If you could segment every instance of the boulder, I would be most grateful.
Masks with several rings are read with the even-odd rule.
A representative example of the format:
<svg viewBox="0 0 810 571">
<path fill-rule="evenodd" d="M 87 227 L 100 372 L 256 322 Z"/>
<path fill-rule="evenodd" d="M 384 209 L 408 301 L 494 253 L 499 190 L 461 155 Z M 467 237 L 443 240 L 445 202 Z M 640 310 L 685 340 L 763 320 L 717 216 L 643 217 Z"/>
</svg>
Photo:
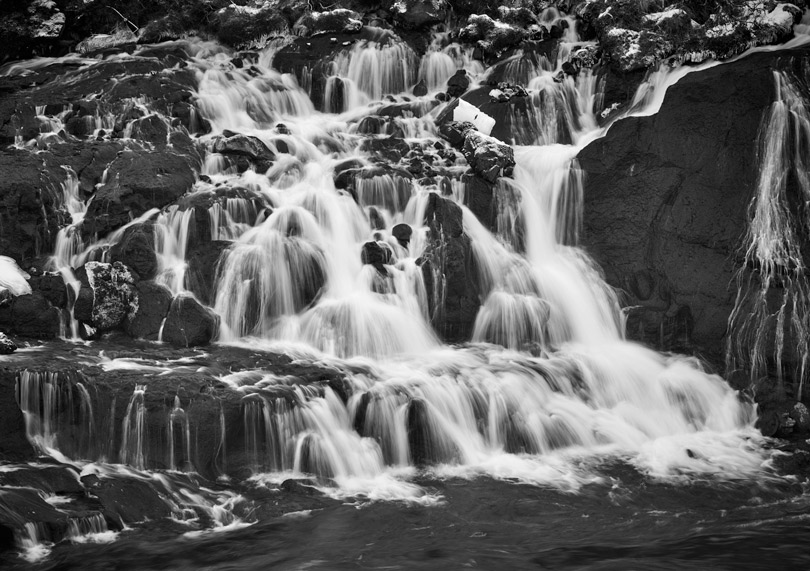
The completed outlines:
<svg viewBox="0 0 810 571">
<path fill-rule="evenodd" d="M 446 342 L 461 342 L 469 340 L 480 304 L 480 300 L 470 238 L 464 233 L 461 208 L 452 201 L 431 192 L 425 212 L 425 222 L 429 229 L 427 246 L 423 255 L 417 262 L 421 266 L 426 287 L 432 326 Z"/>
<path fill-rule="evenodd" d="M 155 226 L 151 220 L 143 223 L 135 224 L 126 229 L 118 242 L 110 250 L 110 261 L 115 262 L 120 262 L 136 273 L 139 279 L 149 280 L 155 277 L 158 267 L 157 255 L 155 249 Z"/>
<path fill-rule="evenodd" d="M 447 17 L 449 7 L 446 0 L 401 0 L 393 4 L 391 10 L 394 20 L 399 26 L 410 30 L 426 28 L 438 24 L 443 23 Z"/>
<path fill-rule="evenodd" d="M 4 333 L 0 332 L 0 355 L 10 354 L 17 350 L 17 345 Z"/>
<path fill-rule="evenodd" d="M 428 91 L 427 86 L 424 79 L 422 79 L 413 87 L 412 92 L 414 96 L 419 97 L 423 97 L 427 95 Z"/>
<path fill-rule="evenodd" d="M 440 135 L 450 143 L 455 148 L 462 149 L 463 147 L 467 132 L 475 129 L 475 125 L 469 122 L 448 121 L 440 123 L 439 130 Z"/>
<path fill-rule="evenodd" d="M 134 277 L 127 267 L 120 262 L 109 263 L 95 262 L 88 262 L 76 272 L 81 285 L 74 307 L 74 317 L 100 331 L 107 331 L 117 328 L 123 324 L 125 319 L 132 319 L 138 311 L 139 300 Z"/>
<path fill-rule="evenodd" d="M 391 264 L 393 255 L 390 247 L 387 243 L 376 241 L 370 241 L 363 244 L 361 251 L 361 259 L 362 263 L 374 266 L 381 274 L 387 274 L 384 265 Z"/>
<path fill-rule="evenodd" d="M 455 74 L 448 79 L 447 84 L 447 93 L 452 97 L 459 97 L 468 89 L 470 81 L 465 69 L 459 69 Z"/>
<path fill-rule="evenodd" d="M 105 235 L 154 208 L 161 208 L 170 204 L 190 190 L 195 180 L 189 158 L 169 152 L 154 152 L 126 149 L 109 166 L 106 184 L 99 189 L 88 206 L 82 229 L 85 235 Z"/>
<path fill-rule="evenodd" d="M 186 254 L 187 267 L 184 286 L 190 291 L 202 302 L 207 305 L 213 305 L 216 286 L 215 282 L 220 260 L 224 251 L 228 249 L 232 243 L 228 241 L 213 241 L 198 245 Z"/>
<path fill-rule="evenodd" d="M 581 242 L 604 270 L 608 283 L 626 293 L 624 304 L 637 308 L 628 325 L 628 336 L 665 350 L 695 350 L 719 363 L 725 351 L 725 336 L 730 312 L 735 300 L 734 276 L 739 264 L 734 259 L 748 225 L 748 209 L 757 176 L 756 143 L 763 117 L 774 99 L 773 69 L 777 58 L 787 62 L 791 55 L 806 57 L 806 51 L 754 54 L 732 63 L 688 74 L 669 89 L 657 115 L 623 119 L 612 125 L 606 136 L 591 143 L 577 156 L 585 175 L 584 231 Z"/>
<path fill-rule="evenodd" d="M 487 136 L 475 130 L 468 130 L 465 135 L 464 146 L 462 152 L 473 171 L 484 179 L 493 183 L 501 176 L 510 176 L 515 164 L 514 153 L 513 149 L 496 138 Z"/>
<path fill-rule="evenodd" d="M 3 16 L 0 20 L 0 37 L 4 38 L 5 47 L 3 56 L 0 60 L 32 57 L 38 55 L 49 55 L 58 50 L 60 37 L 63 32 L 66 22 L 66 17 L 54 0 L 33 0 L 29 2 L 5 2 L 3 8 Z"/>
<path fill-rule="evenodd" d="M 42 293 L 36 291 L 31 294 L 15 297 L 9 306 L 0 307 L 0 326 L 20 336 L 42 339 L 52 339 L 58 336 L 60 332 L 61 314 L 59 310 L 51 305 Z"/>
<path fill-rule="evenodd" d="M 413 233 L 411 226 L 405 223 L 401 223 L 394 226 L 391 231 L 394 238 L 398 241 L 400 245 L 406 248 L 408 247 L 411 237 Z"/>
<path fill-rule="evenodd" d="M 189 347 L 209 344 L 216 337 L 218 330 L 218 318 L 213 312 L 198 302 L 192 295 L 178 295 L 173 299 L 164 325 L 162 340 L 172 345 L 180 347 Z"/>
<path fill-rule="evenodd" d="M 44 272 L 38 275 L 32 275 L 29 281 L 32 290 L 39 292 L 55 307 L 64 309 L 67 305 L 67 293 L 65 281 L 61 274 L 57 272 Z"/>
<path fill-rule="evenodd" d="M 299 35 L 304 36 L 315 36 L 327 34 L 353 34 L 359 32 L 363 25 L 361 17 L 359 13 L 343 8 L 338 8 L 333 10 L 321 12 L 315 11 L 303 15 L 296 23 L 294 27 L 294 32 Z"/>
<path fill-rule="evenodd" d="M 123 323 L 125 332 L 132 337 L 153 340 L 157 340 L 164 320 L 168 313 L 172 299 L 172 295 L 169 289 L 162 285 L 151 281 L 140 281 L 135 286 L 135 292 L 138 300 L 137 307 L 134 312 L 126 317 Z"/>
<path fill-rule="evenodd" d="M 229 157 L 235 161 L 240 170 L 246 170 L 247 166 L 253 166 L 259 172 L 266 172 L 275 159 L 275 154 L 257 137 L 240 134 L 233 134 L 229 136 L 220 136 L 213 140 L 212 151 Z"/>
</svg>

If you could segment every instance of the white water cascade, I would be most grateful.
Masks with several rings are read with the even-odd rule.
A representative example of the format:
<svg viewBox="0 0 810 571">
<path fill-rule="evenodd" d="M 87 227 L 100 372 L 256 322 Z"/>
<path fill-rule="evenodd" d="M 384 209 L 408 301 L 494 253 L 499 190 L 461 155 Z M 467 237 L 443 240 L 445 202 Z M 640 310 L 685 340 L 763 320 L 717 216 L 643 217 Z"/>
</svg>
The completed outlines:
<svg viewBox="0 0 810 571">
<path fill-rule="evenodd" d="M 190 64 L 198 76 L 197 106 L 213 132 L 199 137 L 202 175 L 181 204 L 148 212 L 130 224 L 150 222 L 155 226 L 159 270 L 155 280 L 176 294 L 190 295 L 185 274 L 194 203 L 207 209 L 211 240 L 229 240 L 218 262 L 211 306 L 220 318 L 219 342 L 285 353 L 297 361 L 335 370 L 344 382 L 305 383 L 263 369 L 220 375 L 219 380 L 239 397 L 239 424 L 219 410 L 220 470 L 230 469 L 231 457 L 244 458 L 259 482 L 310 476 L 331 495 L 436 500 L 410 481 L 419 468 L 441 477 L 482 475 L 574 490 L 600 477 L 595 466 L 605 458 L 620 458 L 655 478 L 679 480 L 707 476 L 730 480 L 762 474 L 765 454 L 753 425 L 755 413 L 719 376 L 705 372 L 696 359 L 658 353 L 624 340 L 623 315 L 614 291 L 603 281 L 599 268 L 577 244 L 582 225 L 583 181 L 575 156 L 585 142 L 601 134 L 593 111 L 598 87 L 592 74 L 558 78 L 562 63 L 579 40 L 572 21 L 554 61 L 518 56 L 502 70 L 506 81 L 528 84 L 527 115 L 510 118 L 518 126 L 515 173 L 496 182 L 494 227 L 488 229 L 465 205 L 464 161 L 437 134 L 435 120 L 445 108 L 431 97 L 463 65 L 475 86 L 485 84 L 485 72 L 459 47 L 438 40 L 421 62 L 406 45 L 393 42 L 359 42 L 334 56 L 323 112 L 316 111 L 305 82 L 271 68 L 275 45 L 248 67 L 233 67 L 225 50 L 196 44 Z M 193 470 L 194 411 L 179 396 L 161 412 L 159 424 L 148 423 L 147 384 L 137 384 L 116 429 L 121 431 L 117 460 L 141 471 L 160 464 L 150 454 L 149 439 L 169 438 L 165 463 L 170 471 Z M 468 344 L 443 345 L 430 323 L 437 304 L 456 303 L 448 279 L 452 263 L 464 265 L 477 313 Z M 258 139 L 274 156 L 271 166 L 238 168 L 217 145 L 234 133 Z M 107 251 L 123 234 L 124 228 L 79 249 L 63 236 L 59 265 L 78 265 L 94 251 Z M 441 174 L 411 175 L 432 149 L 450 158 Z M 456 236 L 449 220 L 441 227 L 425 213 L 437 197 L 460 222 Z M 224 445 L 235 424 L 244 435 L 243 446 Z M 453 247 L 451 253 L 425 272 L 425 258 Z M 30 429 L 48 443 L 53 432 L 32 422 Z M 422 78 L 430 95 L 415 97 L 410 89 Z M 381 128 L 371 133 L 358 127 L 369 117 Z M 652 97 L 640 97 L 635 111 L 655 105 Z M 335 183 L 350 164 L 350 184 Z"/>
</svg>

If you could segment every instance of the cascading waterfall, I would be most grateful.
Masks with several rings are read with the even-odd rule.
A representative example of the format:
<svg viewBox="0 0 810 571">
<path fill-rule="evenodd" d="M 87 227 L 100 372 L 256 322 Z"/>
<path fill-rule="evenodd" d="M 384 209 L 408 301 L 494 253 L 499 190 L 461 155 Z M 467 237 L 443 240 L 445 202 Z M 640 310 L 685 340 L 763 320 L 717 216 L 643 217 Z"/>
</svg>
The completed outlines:
<svg viewBox="0 0 810 571">
<path fill-rule="evenodd" d="M 745 239 L 744 263 L 737 273 L 738 293 L 729 321 L 727 360 L 729 370 L 740 369 L 749 372 L 751 383 L 773 371 L 782 383 L 787 374 L 796 384 L 794 398 L 801 400 L 810 361 L 810 286 L 806 258 L 799 244 L 810 235 L 807 206 L 810 199 L 810 162 L 806 153 L 810 143 L 810 111 L 807 92 L 800 82 L 809 76 L 804 68 L 804 77 L 798 78 L 786 71 L 774 71 L 776 97 L 761 128 L 759 156 L 759 176 L 749 209 L 750 223 Z"/>
<path fill-rule="evenodd" d="M 220 375 L 239 398 L 237 423 L 223 407 L 218 410 L 216 468 L 224 477 L 245 458 L 257 481 L 312 475 L 329 493 L 380 498 L 426 498 L 424 490 L 406 481 L 418 466 L 439 475 L 484 475 L 574 490 L 596 477 L 579 460 L 605 454 L 629 459 L 641 471 L 664 479 L 706 474 L 729 479 L 761 473 L 763 456 L 753 425 L 754 412 L 720 379 L 689 358 L 659 354 L 623 340 L 622 314 L 616 296 L 578 242 L 582 224 L 582 176 L 575 158 L 581 144 L 599 134 L 593 110 L 598 86 L 590 72 L 555 79 L 577 38 L 573 20 L 554 61 L 516 55 L 503 72 L 506 81 L 528 85 L 530 120 L 524 132 L 515 131 L 515 175 L 496 182 L 497 211 L 493 233 L 462 205 L 463 239 L 469 240 L 472 274 L 481 301 L 470 345 L 442 346 L 429 325 L 430 308 L 442 303 L 443 269 L 433 267 L 431 290 L 420 265 L 432 238 L 425 212 L 434 192 L 464 204 L 464 183 L 403 175 L 403 161 L 391 170 L 363 142 L 358 124 L 387 105 L 409 105 L 366 140 L 386 141 L 394 131 L 412 146 L 438 143 L 434 121 L 444 106 L 431 110 L 427 98 L 404 98 L 417 80 L 424 80 L 429 93 L 437 91 L 460 66 L 478 83 L 485 79 L 482 68 L 457 46 L 436 42 L 421 62 L 405 44 L 360 42 L 336 56 L 326 87 L 325 113 L 319 113 L 295 78 L 271 69 L 275 45 L 248 68 L 233 68 L 228 53 L 208 45 L 198 48 L 191 63 L 198 77 L 197 105 L 213 132 L 200 138 L 204 156 L 200 176 L 182 205 L 147 212 L 129 224 L 154 223 L 159 266 L 156 280 L 176 294 L 188 295 L 185 265 L 198 208 L 207 210 L 210 239 L 231 241 L 217 264 L 213 309 L 221 319 L 220 342 L 280 350 L 341 373 L 345 387 L 324 381 L 309 385 L 262 370 Z M 237 521 L 221 511 L 239 500 L 230 495 L 204 500 L 170 482 L 202 467 L 193 440 L 201 419 L 183 397 L 147 410 L 147 385 L 137 381 L 122 420 L 114 402 L 94 411 L 83 383 L 73 385 L 71 409 L 97 431 L 103 424 L 117 442 L 84 457 L 130 465 L 92 469 L 118 471 L 169 490 L 175 518 L 189 520 L 205 506 L 222 526 Z M 52 396 L 54 381 L 20 380 L 20 401 L 31 439 L 71 457 L 83 454 L 63 449 L 52 419 L 66 406 Z M 276 156 L 268 169 L 238 167 L 215 145 L 229 131 L 258 138 Z M 122 238 L 124 228 L 89 245 L 60 234 L 56 267 L 74 267 Z M 349 161 L 358 167 L 350 189 L 336 188 L 334 173 Z M 77 224 L 85 207 L 65 184 L 65 205 Z M 756 208 L 754 227 L 767 229 L 775 215 Z M 407 224 L 410 237 L 403 241 L 395 228 Z M 784 279 L 774 260 L 771 280 Z M 243 445 L 233 446 L 234 425 Z M 559 21 L 560 14 L 548 13 L 545 22 Z M 636 110 L 654 104 L 641 97 Z M 143 473 L 143 469 L 168 468 L 167 472 Z M 797 104 L 782 102 L 798 117 Z"/>
</svg>

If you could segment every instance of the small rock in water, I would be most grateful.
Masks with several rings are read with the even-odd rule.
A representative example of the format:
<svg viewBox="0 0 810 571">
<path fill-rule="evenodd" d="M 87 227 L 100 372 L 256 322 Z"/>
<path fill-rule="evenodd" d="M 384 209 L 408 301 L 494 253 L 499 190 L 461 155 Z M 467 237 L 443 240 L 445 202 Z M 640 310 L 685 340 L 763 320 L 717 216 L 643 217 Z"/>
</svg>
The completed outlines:
<svg viewBox="0 0 810 571">
<path fill-rule="evenodd" d="M 447 82 L 447 94 L 453 97 L 460 97 L 468 89 L 470 82 L 465 69 L 459 69 Z"/>
<path fill-rule="evenodd" d="M 424 80 L 420 80 L 413 88 L 413 95 L 417 97 L 421 97 L 427 95 L 428 91 Z"/>
<path fill-rule="evenodd" d="M 403 223 L 401 223 L 394 226 L 392 230 L 392 234 L 403 247 L 408 247 L 413 231 L 410 225 Z"/>
<path fill-rule="evenodd" d="M 15 343 L 8 337 L 4 333 L 0 332 L 0 354 L 10 354 L 16 351 L 17 347 Z"/>
</svg>

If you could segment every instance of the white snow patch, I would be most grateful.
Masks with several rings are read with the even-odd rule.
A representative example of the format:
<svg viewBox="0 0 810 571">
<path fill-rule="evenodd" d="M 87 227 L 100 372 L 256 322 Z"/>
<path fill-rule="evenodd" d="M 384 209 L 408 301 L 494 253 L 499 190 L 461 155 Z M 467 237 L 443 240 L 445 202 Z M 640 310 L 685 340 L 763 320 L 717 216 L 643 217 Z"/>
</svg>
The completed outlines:
<svg viewBox="0 0 810 571">
<path fill-rule="evenodd" d="M 478 131 L 486 135 L 490 134 L 496 122 L 495 119 L 479 110 L 478 108 L 459 98 L 458 105 L 454 110 L 453 117 L 454 121 L 473 123 Z"/>
</svg>

